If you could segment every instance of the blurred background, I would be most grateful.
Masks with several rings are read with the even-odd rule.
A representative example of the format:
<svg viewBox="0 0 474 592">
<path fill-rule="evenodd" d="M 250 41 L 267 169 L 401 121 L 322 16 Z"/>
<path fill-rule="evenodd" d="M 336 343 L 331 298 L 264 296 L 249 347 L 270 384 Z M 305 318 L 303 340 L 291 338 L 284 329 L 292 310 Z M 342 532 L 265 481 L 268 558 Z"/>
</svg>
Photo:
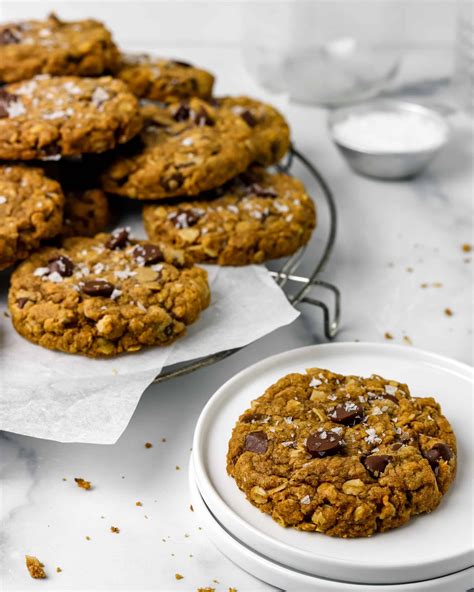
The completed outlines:
<svg viewBox="0 0 474 592">
<path fill-rule="evenodd" d="M 31 17 L 42 17 L 53 10 L 66 20 L 91 16 L 107 22 L 120 45 L 131 50 L 153 50 L 166 54 L 174 53 L 181 56 L 191 53 L 195 62 L 199 63 L 200 51 L 210 47 L 217 48 L 211 64 L 202 63 L 219 69 L 219 84 L 230 93 L 242 72 L 225 72 L 226 52 L 240 50 L 242 66 L 258 86 L 272 93 L 285 95 L 294 101 L 331 106 L 366 98 L 381 92 L 402 92 L 404 96 L 429 94 L 449 107 L 461 106 L 473 112 L 472 93 L 474 51 L 473 2 L 457 0 L 357 0 L 271 1 L 181 0 L 87 1 L 82 0 L 41 1 L 1 0 L 0 19 L 7 21 Z"/>
</svg>

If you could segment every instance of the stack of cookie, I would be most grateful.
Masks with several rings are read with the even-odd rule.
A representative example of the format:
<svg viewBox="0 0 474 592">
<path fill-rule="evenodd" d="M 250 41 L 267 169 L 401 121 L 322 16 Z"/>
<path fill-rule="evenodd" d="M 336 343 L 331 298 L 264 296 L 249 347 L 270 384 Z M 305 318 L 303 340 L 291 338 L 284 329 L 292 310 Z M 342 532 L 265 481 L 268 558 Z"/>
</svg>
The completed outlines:
<svg viewBox="0 0 474 592">
<path fill-rule="evenodd" d="M 241 266 L 291 254 L 308 242 L 315 225 L 315 209 L 301 182 L 287 175 L 265 170 L 279 161 L 289 149 L 289 129 L 283 117 L 273 107 L 246 97 L 213 98 L 213 75 L 184 62 L 120 54 L 109 31 L 98 21 L 63 22 L 53 15 L 44 21 L 28 21 L 0 26 L 0 120 L 0 270 L 26 259 L 12 272 L 8 303 L 15 329 L 27 339 L 52 349 L 95 356 L 107 356 L 138 350 L 147 345 L 168 344 L 178 337 L 210 302 L 206 271 L 193 266 L 196 261 Z M 109 203 L 123 204 L 116 195 L 147 202 L 142 215 L 150 241 L 135 241 L 126 228 L 110 234 L 98 234 L 109 224 Z"/>
</svg>

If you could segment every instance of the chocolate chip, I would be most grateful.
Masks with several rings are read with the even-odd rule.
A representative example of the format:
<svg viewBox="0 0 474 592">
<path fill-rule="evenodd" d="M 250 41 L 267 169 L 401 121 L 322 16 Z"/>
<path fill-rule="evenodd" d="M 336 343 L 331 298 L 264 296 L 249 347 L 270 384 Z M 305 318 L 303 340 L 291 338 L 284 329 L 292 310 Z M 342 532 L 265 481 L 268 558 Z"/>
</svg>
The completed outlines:
<svg viewBox="0 0 474 592">
<path fill-rule="evenodd" d="M 186 62 L 178 60 L 171 60 L 171 63 L 187 68 L 191 68 L 192 66 L 192 65 Z"/>
<path fill-rule="evenodd" d="M 257 431 L 255 432 L 250 432 L 246 437 L 244 445 L 244 450 L 252 452 L 259 454 L 263 454 L 267 451 L 268 447 L 268 440 L 265 432 L 261 431 Z"/>
<path fill-rule="evenodd" d="M 255 127 L 258 123 L 256 119 L 249 110 L 245 110 L 240 113 L 240 117 L 251 127 Z"/>
<path fill-rule="evenodd" d="M 185 121 L 189 120 L 191 111 L 188 105 L 184 104 L 180 104 L 180 105 L 173 115 L 174 120 L 178 122 Z"/>
<path fill-rule="evenodd" d="M 13 29 L 7 27 L 0 31 L 0 45 L 5 45 L 16 44 L 20 43 L 21 39 L 20 35 L 19 35 L 18 31 L 14 31 Z"/>
<path fill-rule="evenodd" d="M 199 220 L 200 216 L 195 213 L 192 209 L 183 209 L 179 208 L 176 212 L 174 212 L 170 215 L 168 219 L 174 224 L 176 228 L 185 228 L 194 226 Z"/>
<path fill-rule="evenodd" d="M 82 292 L 90 296 L 110 297 L 116 287 L 111 283 L 105 280 L 96 279 L 94 280 L 90 280 L 85 282 L 81 288 Z"/>
<path fill-rule="evenodd" d="M 155 245 L 149 243 L 144 245 L 137 245 L 133 250 L 133 255 L 136 260 L 140 263 L 146 265 L 151 265 L 163 260 L 163 254 L 159 247 Z"/>
<path fill-rule="evenodd" d="M 397 443 L 392 444 L 391 449 L 394 451 L 396 451 L 400 449 L 404 445 L 400 442 L 395 442 Z"/>
<path fill-rule="evenodd" d="M 247 415 L 246 415 L 242 418 L 241 419 L 242 422 L 247 423 L 255 423 L 262 422 L 269 419 L 269 416 L 262 413 L 251 413 Z"/>
<path fill-rule="evenodd" d="M 164 332 L 165 336 L 170 337 L 173 335 L 173 325 L 171 324 L 167 326 L 166 326 L 164 330 Z"/>
<path fill-rule="evenodd" d="M 16 300 L 16 302 L 17 306 L 21 309 L 23 309 L 26 304 L 29 300 L 29 298 L 25 297 L 21 297 Z"/>
<path fill-rule="evenodd" d="M 121 249 L 127 245 L 129 238 L 129 231 L 125 228 L 119 228 L 113 232 L 109 239 L 106 243 L 106 247 L 112 250 Z"/>
<path fill-rule="evenodd" d="M 0 88 L 0 118 L 9 117 L 9 106 L 18 101 L 19 99 L 17 96 L 11 93 L 7 92 L 4 88 Z"/>
<path fill-rule="evenodd" d="M 248 194 L 253 194 L 260 197 L 277 197 L 277 192 L 272 188 L 267 187 L 267 188 L 263 187 L 257 183 L 252 183 L 247 189 Z"/>
<path fill-rule="evenodd" d="M 390 394 L 384 393 L 383 396 L 384 399 L 388 399 L 392 401 L 397 404 L 399 404 L 399 402 L 396 396 Z"/>
<path fill-rule="evenodd" d="M 328 414 L 332 421 L 348 426 L 353 426 L 363 421 L 364 417 L 363 408 L 359 405 L 350 401 L 345 402 L 345 403 L 337 405 L 333 411 Z"/>
<path fill-rule="evenodd" d="M 170 176 L 160 181 L 161 186 L 167 191 L 174 191 L 180 187 L 184 181 L 184 177 L 179 173 L 175 173 Z"/>
<path fill-rule="evenodd" d="M 65 256 L 61 255 L 48 261 L 48 267 L 51 273 L 58 273 L 62 277 L 70 277 L 73 273 L 74 268 L 74 264 L 71 259 Z"/>
<path fill-rule="evenodd" d="M 48 159 L 48 157 L 55 157 L 59 155 L 60 155 L 60 146 L 56 143 L 52 143 L 47 145 L 41 148 L 41 156 L 46 158 L 44 159 Z"/>
<path fill-rule="evenodd" d="M 391 457 L 387 455 L 372 455 L 365 458 L 363 462 L 365 467 L 372 476 L 377 477 L 384 472 L 385 468 L 391 462 Z"/>
<path fill-rule="evenodd" d="M 451 449 L 446 444 L 442 443 L 437 443 L 424 455 L 433 469 L 437 468 L 440 460 L 450 461 L 452 454 Z"/>
<path fill-rule="evenodd" d="M 202 107 L 197 112 L 193 113 L 193 121 L 199 126 L 213 126 L 214 122 L 209 115 L 206 110 Z"/>
<path fill-rule="evenodd" d="M 336 433 L 332 431 L 323 431 L 321 432 L 317 432 L 311 435 L 307 438 L 306 447 L 311 456 L 321 458 L 335 454 L 343 449 L 345 443 L 341 437 Z"/>
</svg>

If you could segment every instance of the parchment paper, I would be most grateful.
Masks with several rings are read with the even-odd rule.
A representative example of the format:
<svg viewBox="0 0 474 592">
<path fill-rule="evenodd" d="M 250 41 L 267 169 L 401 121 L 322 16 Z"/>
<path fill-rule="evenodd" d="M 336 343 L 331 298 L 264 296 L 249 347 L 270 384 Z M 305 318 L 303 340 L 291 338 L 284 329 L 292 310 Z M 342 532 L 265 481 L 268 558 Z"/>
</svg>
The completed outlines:
<svg viewBox="0 0 474 592">
<path fill-rule="evenodd" d="M 137 353 L 106 360 L 97 360 L 50 351 L 30 343 L 18 335 L 5 315 L 8 284 L 8 273 L 0 274 L 0 429 L 30 436 L 66 442 L 113 444 L 127 425 L 144 391 L 164 366 L 193 359 L 223 350 L 245 345 L 280 327 L 292 322 L 298 315 L 264 267 L 220 268 L 208 266 L 212 300 L 211 305 L 181 339 L 171 346 L 152 348 Z"/>
</svg>

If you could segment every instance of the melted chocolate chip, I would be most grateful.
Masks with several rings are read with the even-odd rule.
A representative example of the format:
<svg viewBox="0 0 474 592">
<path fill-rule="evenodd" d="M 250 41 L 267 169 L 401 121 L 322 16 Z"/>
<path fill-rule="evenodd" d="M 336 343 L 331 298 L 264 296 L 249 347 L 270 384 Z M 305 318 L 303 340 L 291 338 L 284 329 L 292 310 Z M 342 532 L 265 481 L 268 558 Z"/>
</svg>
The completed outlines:
<svg viewBox="0 0 474 592">
<path fill-rule="evenodd" d="M 9 106 L 18 101 L 20 99 L 15 95 L 8 92 L 4 89 L 0 87 L 0 118 L 9 117 Z"/>
<path fill-rule="evenodd" d="M 0 31 L 0 45 L 5 45 L 16 44 L 20 43 L 21 39 L 19 32 L 7 27 Z"/>
<path fill-rule="evenodd" d="M 307 438 L 306 447 L 311 456 L 321 458 L 335 454 L 343 449 L 344 445 L 343 439 L 336 433 L 332 431 L 323 431 L 321 432 L 317 432 L 311 435 Z"/>
<path fill-rule="evenodd" d="M 400 442 L 393 443 L 391 447 L 393 451 L 396 451 L 400 449 L 404 445 Z"/>
<path fill-rule="evenodd" d="M 159 247 L 150 243 L 143 245 L 137 245 L 133 250 L 133 256 L 139 263 L 143 263 L 145 265 L 151 265 L 163 261 L 163 254 Z"/>
<path fill-rule="evenodd" d="M 92 296 L 110 297 L 116 287 L 111 283 L 104 280 L 96 279 L 92 280 L 86 281 L 83 285 L 81 289 L 83 293 L 87 295 Z"/>
<path fill-rule="evenodd" d="M 179 209 L 170 215 L 168 219 L 174 224 L 176 228 L 185 228 L 194 226 L 199 220 L 200 216 L 195 213 L 192 209 Z"/>
<path fill-rule="evenodd" d="M 192 66 L 192 65 L 186 62 L 178 60 L 171 60 L 171 64 L 172 62 L 173 64 L 187 68 L 191 68 Z"/>
<path fill-rule="evenodd" d="M 240 113 L 240 117 L 251 127 L 255 127 L 258 123 L 256 119 L 249 110 L 245 110 Z"/>
<path fill-rule="evenodd" d="M 171 324 L 167 326 L 166 326 L 164 330 L 164 332 L 165 336 L 170 337 L 173 335 L 173 325 Z"/>
<path fill-rule="evenodd" d="M 252 452 L 259 454 L 263 454 L 267 451 L 268 447 L 268 440 L 265 432 L 261 431 L 257 431 L 255 432 L 250 432 L 246 437 L 244 445 L 244 450 Z"/>
<path fill-rule="evenodd" d="M 16 302 L 17 306 L 21 309 L 23 309 L 26 304 L 29 300 L 29 298 L 25 297 L 21 297 L 16 300 Z"/>
<path fill-rule="evenodd" d="M 446 444 L 442 443 L 437 443 L 424 455 L 433 469 L 437 468 L 440 460 L 450 461 L 452 454 L 451 449 Z"/>
<path fill-rule="evenodd" d="M 129 239 L 129 231 L 125 228 L 121 228 L 114 231 L 109 239 L 106 243 L 106 247 L 112 250 L 120 249 L 124 248 L 127 244 Z"/>
<path fill-rule="evenodd" d="M 179 173 L 174 173 L 169 177 L 161 180 L 160 183 L 163 188 L 167 191 L 174 191 L 180 187 L 184 181 L 184 177 Z"/>
<path fill-rule="evenodd" d="M 74 268 L 74 264 L 71 259 L 63 255 L 61 255 L 48 261 L 48 267 L 51 273 L 58 273 L 62 277 L 70 277 L 73 273 Z"/>
<path fill-rule="evenodd" d="M 392 401 L 397 404 L 399 404 L 399 402 L 396 396 L 390 394 L 384 393 L 383 396 L 384 399 L 388 399 Z"/>
<path fill-rule="evenodd" d="M 359 405 L 350 401 L 345 402 L 345 403 L 337 405 L 333 411 L 328 414 L 332 421 L 348 426 L 353 426 L 363 421 L 364 417 L 363 408 Z"/>
<path fill-rule="evenodd" d="M 385 468 L 391 462 L 391 457 L 387 455 L 372 455 L 365 458 L 363 462 L 364 465 L 367 470 L 372 476 L 377 477 L 384 472 Z"/>
<path fill-rule="evenodd" d="M 193 121 L 199 126 L 213 126 L 214 122 L 209 115 L 206 110 L 202 107 L 197 112 L 193 112 Z"/>
<path fill-rule="evenodd" d="M 175 111 L 173 115 L 173 119 L 178 122 L 185 121 L 189 120 L 191 111 L 188 105 L 184 104 L 180 104 L 180 106 Z"/>
</svg>

